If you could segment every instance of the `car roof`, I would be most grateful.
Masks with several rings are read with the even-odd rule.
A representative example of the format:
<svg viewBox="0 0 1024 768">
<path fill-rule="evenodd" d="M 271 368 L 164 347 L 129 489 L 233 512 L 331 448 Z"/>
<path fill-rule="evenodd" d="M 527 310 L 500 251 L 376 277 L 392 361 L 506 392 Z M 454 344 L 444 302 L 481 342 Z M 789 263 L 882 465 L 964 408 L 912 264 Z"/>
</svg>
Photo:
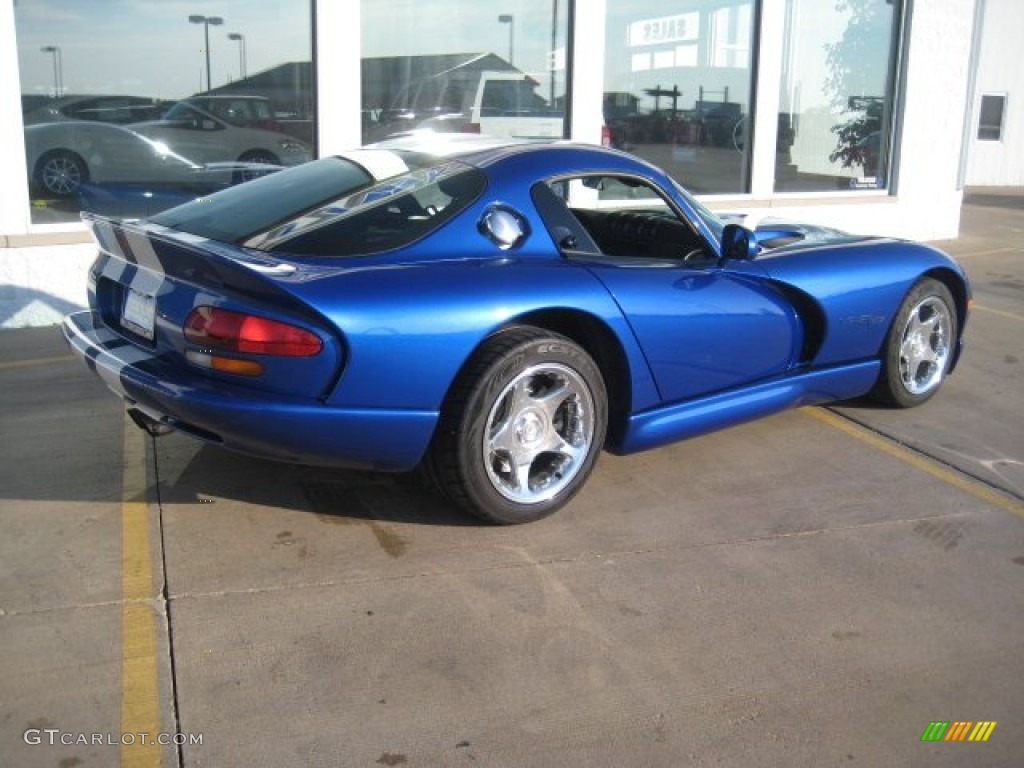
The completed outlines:
<svg viewBox="0 0 1024 768">
<path fill-rule="evenodd" d="M 444 158 L 456 158 L 485 151 L 515 146 L 520 146 L 540 143 L 536 140 L 516 139 L 480 134 L 435 132 L 430 130 L 413 130 L 394 135 L 381 141 L 366 145 L 365 149 L 408 151 Z M 551 140 L 539 140 L 549 144 Z"/>
<path fill-rule="evenodd" d="M 437 158 L 438 162 L 455 159 L 482 169 L 509 158 L 537 156 L 550 161 L 575 159 L 578 166 L 583 160 L 594 164 L 594 168 L 619 169 L 627 166 L 635 170 L 643 169 L 659 176 L 659 170 L 636 156 L 606 147 L 560 139 L 520 139 L 479 134 L 437 133 L 430 131 L 411 131 L 365 146 L 363 150 L 391 150 L 399 153 L 408 152 Z"/>
<path fill-rule="evenodd" d="M 235 100 L 242 99 L 266 101 L 270 100 L 268 97 L 250 94 L 199 94 L 184 98 L 182 101 L 211 100 Z"/>
</svg>

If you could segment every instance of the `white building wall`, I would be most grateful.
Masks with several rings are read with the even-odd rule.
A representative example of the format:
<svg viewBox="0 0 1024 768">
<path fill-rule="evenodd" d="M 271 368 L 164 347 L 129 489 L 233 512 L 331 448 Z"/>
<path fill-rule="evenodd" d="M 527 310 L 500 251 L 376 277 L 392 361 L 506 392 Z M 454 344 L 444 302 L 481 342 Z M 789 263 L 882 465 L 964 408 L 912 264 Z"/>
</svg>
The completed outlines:
<svg viewBox="0 0 1024 768">
<path fill-rule="evenodd" d="M 968 161 L 965 184 L 973 186 L 1024 186 L 1024 46 L 1021 39 L 1024 34 L 1024 3 L 1020 0 L 979 0 L 983 5 L 982 32 L 968 140 Z M 1006 95 L 1001 141 L 978 141 L 977 134 L 981 96 L 987 93 Z"/>
</svg>

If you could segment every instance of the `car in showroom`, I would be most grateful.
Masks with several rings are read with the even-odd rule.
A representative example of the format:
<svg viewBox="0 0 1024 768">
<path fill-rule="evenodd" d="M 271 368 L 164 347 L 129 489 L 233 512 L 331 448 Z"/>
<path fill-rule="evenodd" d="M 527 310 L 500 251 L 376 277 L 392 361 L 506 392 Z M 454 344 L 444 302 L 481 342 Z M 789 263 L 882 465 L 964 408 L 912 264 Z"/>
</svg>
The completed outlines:
<svg viewBox="0 0 1024 768">
<path fill-rule="evenodd" d="M 131 417 L 154 435 L 176 430 L 236 451 L 288 462 L 402 472 L 419 468 L 447 498 L 469 512 L 496 523 L 520 523 L 544 517 L 567 503 L 582 488 L 602 449 L 626 455 L 795 407 L 867 396 L 888 406 L 911 407 L 931 399 L 957 362 L 971 294 L 966 275 L 953 259 L 929 245 L 780 223 L 755 231 L 721 221 L 658 168 L 618 150 L 560 142 L 509 142 L 455 135 L 446 140 L 412 137 L 346 152 L 253 181 L 134 223 L 86 216 L 100 251 L 89 275 L 89 310 L 67 316 L 62 329 L 72 349 L 125 403 Z"/>
<path fill-rule="evenodd" d="M 31 186 L 35 192 L 54 197 L 73 197 L 83 184 L 147 182 L 156 183 L 186 183 L 194 178 L 201 165 L 174 152 L 164 145 L 121 126 L 99 122 L 81 121 L 63 121 L 25 126 L 24 130 L 27 166 Z"/>
<path fill-rule="evenodd" d="M 230 161 L 286 166 L 292 166 L 307 162 L 313 157 L 309 146 L 300 140 L 285 133 L 253 127 L 243 123 L 236 124 L 201 107 L 198 102 L 194 103 L 186 100 L 177 103 L 167 111 L 161 119 L 134 123 L 129 126 L 132 130 L 166 145 L 174 151 L 197 162 L 204 163 Z"/>
<path fill-rule="evenodd" d="M 121 124 L 131 123 L 159 118 L 172 104 L 156 98 L 125 95 L 104 95 L 72 94 L 43 100 L 23 97 L 23 124 L 27 126 L 42 123 L 76 120 Z"/>
<path fill-rule="evenodd" d="M 180 104 L 199 108 L 235 126 L 258 128 L 281 133 L 281 125 L 275 116 L 271 102 L 267 97 L 241 94 L 205 94 L 192 96 L 179 102 Z"/>
<path fill-rule="evenodd" d="M 147 210 L 152 212 L 188 201 L 245 180 L 279 170 L 280 166 L 257 163 L 222 162 L 218 163 L 198 163 L 174 152 L 164 144 L 122 126 L 92 121 L 63 121 L 26 126 L 24 132 L 29 185 L 34 195 L 50 199 L 75 198 L 84 210 L 116 212 L 123 216 L 129 211 Z"/>
</svg>

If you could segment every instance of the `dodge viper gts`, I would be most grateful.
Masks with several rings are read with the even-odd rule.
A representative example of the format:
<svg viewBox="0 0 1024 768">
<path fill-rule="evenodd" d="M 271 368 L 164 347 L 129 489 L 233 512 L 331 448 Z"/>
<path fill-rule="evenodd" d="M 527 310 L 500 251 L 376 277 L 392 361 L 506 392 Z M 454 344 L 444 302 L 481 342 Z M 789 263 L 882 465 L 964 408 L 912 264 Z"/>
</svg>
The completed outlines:
<svg viewBox="0 0 1024 768">
<path fill-rule="evenodd" d="M 958 263 L 933 247 L 893 239 L 852 236 L 820 228 L 779 225 L 752 230 L 720 221 L 659 168 L 617 150 L 566 143 L 498 143 L 474 136 L 437 144 L 413 136 L 324 158 L 187 203 L 139 222 L 84 215 L 99 248 L 88 282 L 89 310 L 67 316 L 62 329 L 73 350 L 124 402 L 135 422 L 155 435 L 174 430 L 248 454 L 297 463 L 396 471 L 420 469 L 450 501 L 499 524 L 526 522 L 555 512 L 581 489 L 602 449 L 621 454 L 645 450 L 797 406 L 868 396 L 888 406 L 913 407 L 931 398 L 958 361 L 971 290 Z"/>
</svg>

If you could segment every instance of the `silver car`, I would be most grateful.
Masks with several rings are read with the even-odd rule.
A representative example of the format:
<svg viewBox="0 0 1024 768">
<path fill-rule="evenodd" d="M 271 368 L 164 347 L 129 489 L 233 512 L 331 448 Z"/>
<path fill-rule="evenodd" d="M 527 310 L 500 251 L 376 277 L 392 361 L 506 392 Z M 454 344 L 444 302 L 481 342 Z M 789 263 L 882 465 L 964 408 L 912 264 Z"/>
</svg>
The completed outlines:
<svg viewBox="0 0 1024 768">
<path fill-rule="evenodd" d="M 70 197 L 75 195 L 83 184 L 140 183 L 191 183 L 202 169 L 200 165 L 171 151 L 168 147 L 123 127 L 106 123 L 82 121 L 66 121 L 26 126 L 24 130 L 27 163 L 30 185 L 35 190 L 52 197 Z"/>
<path fill-rule="evenodd" d="M 205 193 L 278 170 L 281 166 L 264 163 L 230 161 L 226 162 L 198 163 L 171 150 L 166 144 L 118 125 L 83 121 L 65 121 L 27 126 L 24 131 L 29 182 L 33 191 L 48 197 L 65 198 L 76 196 L 87 186 L 92 188 L 116 185 L 133 185 Z"/>
<path fill-rule="evenodd" d="M 256 128 L 234 125 L 192 103 L 184 101 L 178 103 L 167 112 L 162 120 L 131 124 L 132 130 L 165 144 L 174 151 L 197 162 L 204 163 L 231 161 L 288 166 L 298 165 L 312 159 L 311 149 L 303 142 L 286 134 Z"/>
<path fill-rule="evenodd" d="M 75 94 L 40 102 L 34 99 L 30 100 L 23 97 L 23 124 L 27 125 L 72 120 L 83 120 L 119 124 L 125 124 L 159 118 L 171 104 L 154 98 L 125 95 L 99 95 Z"/>
</svg>

